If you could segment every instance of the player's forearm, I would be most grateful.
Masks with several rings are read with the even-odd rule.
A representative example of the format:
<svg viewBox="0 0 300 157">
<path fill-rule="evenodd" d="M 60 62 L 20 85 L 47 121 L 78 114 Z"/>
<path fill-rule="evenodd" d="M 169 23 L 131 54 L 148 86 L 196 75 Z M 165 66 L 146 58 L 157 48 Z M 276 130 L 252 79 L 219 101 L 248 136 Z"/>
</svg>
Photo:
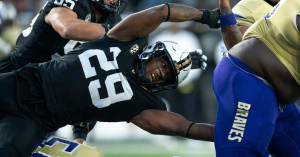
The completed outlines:
<svg viewBox="0 0 300 157">
<path fill-rule="evenodd" d="M 192 139 L 207 141 L 213 142 L 214 140 L 214 127 L 215 129 L 214 125 L 210 124 L 200 123 L 195 123 L 190 129 L 188 135 L 189 133 L 189 138 Z"/>
<path fill-rule="evenodd" d="M 63 38 L 68 39 L 82 41 L 89 41 L 97 39 L 101 37 L 105 34 L 105 28 L 100 24 L 92 23 L 84 21 L 78 20 L 78 22 L 64 26 L 63 27 L 60 31 L 59 29 L 58 32 Z"/>
<path fill-rule="evenodd" d="M 242 41 L 242 38 L 243 36 L 239 29 L 237 24 L 221 28 L 223 40 L 228 50 L 232 48 L 233 46 Z M 231 14 L 232 12 L 229 2 L 230 1 L 226 1 L 226 2 L 221 0 L 220 3 L 220 11 L 221 15 Z"/>
<path fill-rule="evenodd" d="M 177 4 L 169 3 L 170 9 L 170 16 L 169 21 L 172 22 L 192 21 L 198 21 L 202 18 L 203 12 L 198 9 L 183 5 Z"/>
</svg>

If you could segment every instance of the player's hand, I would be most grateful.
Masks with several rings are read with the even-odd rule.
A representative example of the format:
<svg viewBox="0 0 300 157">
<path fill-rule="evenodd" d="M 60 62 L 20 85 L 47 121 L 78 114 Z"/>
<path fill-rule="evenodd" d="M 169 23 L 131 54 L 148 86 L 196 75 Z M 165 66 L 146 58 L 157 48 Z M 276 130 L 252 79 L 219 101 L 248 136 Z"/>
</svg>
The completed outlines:
<svg viewBox="0 0 300 157">
<path fill-rule="evenodd" d="M 96 121 L 92 121 L 94 122 L 77 122 L 72 125 L 74 139 L 76 140 L 76 139 L 80 140 L 81 139 L 85 140 L 87 136 L 87 135 L 90 131 L 91 130 L 93 129 L 96 123 Z"/>
<path fill-rule="evenodd" d="M 192 65 L 191 69 L 199 69 L 199 68 L 203 70 L 205 70 L 206 66 L 207 68 L 207 62 L 206 64 L 207 58 L 204 54 L 203 54 L 201 49 L 197 49 L 194 51 L 188 53 L 190 54 L 192 61 Z"/>
<path fill-rule="evenodd" d="M 220 28 L 219 18 L 220 16 L 220 10 L 221 9 L 217 8 L 213 10 L 201 9 L 200 9 L 203 13 L 203 15 L 201 19 L 202 20 L 196 21 L 204 24 L 206 24 L 211 28 Z"/>
</svg>

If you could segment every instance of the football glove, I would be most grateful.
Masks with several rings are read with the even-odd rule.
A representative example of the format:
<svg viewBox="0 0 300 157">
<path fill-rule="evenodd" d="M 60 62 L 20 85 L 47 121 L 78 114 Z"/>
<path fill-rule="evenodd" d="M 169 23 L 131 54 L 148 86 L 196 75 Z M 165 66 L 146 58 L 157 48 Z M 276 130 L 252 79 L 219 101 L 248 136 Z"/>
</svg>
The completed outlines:
<svg viewBox="0 0 300 157">
<path fill-rule="evenodd" d="M 217 8 L 213 10 L 201 9 L 200 9 L 203 13 L 203 14 L 202 18 L 198 21 L 195 22 L 199 22 L 203 24 L 207 24 L 210 28 L 220 28 L 220 24 L 219 20 L 220 16 L 220 10 L 221 9 Z"/>
<path fill-rule="evenodd" d="M 207 62 L 206 64 L 207 58 L 204 54 L 203 54 L 201 49 L 197 49 L 194 51 L 188 53 L 190 54 L 192 61 L 192 65 L 191 69 L 199 69 L 199 68 L 203 70 L 205 70 L 206 66 L 207 68 Z"/>
<path fill-rule="evenodd" d="M 96 123 L 96 121 L 92 121 L 94 122 L 77 122 L 72 125 L 73 135 L 74 139 L 79 139 L 77 138 L 86 139 L 87 135 L 90 131 L 91 130 L 93 129 Z"/>
</svg>

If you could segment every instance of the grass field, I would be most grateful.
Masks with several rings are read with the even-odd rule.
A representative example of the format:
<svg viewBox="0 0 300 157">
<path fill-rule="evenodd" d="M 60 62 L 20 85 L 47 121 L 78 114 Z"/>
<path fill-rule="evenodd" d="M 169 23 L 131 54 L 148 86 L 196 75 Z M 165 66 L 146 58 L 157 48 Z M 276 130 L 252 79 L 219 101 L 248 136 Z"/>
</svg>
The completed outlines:
<svg viewBox="0 0 300 157">
<path fill-rule="evenodd" d="M 114 141 L 116 142 L 108 141 L 103 141 L 100 143 L 95 143 L 91 145 L 97 146 L 101 149 L 105 156 L 106 157 L 215 157 L 215 155 L 213 143 L 189 140 L 178 140 L 180 141 L 175 141 L 168 143 L 169 142 L 154 143 L 150 141 Z"/>
<path fill-rule="evenodd" d="M 174 137 L 158 135 L 154 135 L 150 134 L 131 124 L 121 123 L 103 123 L 97 123 L 94 129 L 90 132 L 88 137 L 87 142 L 90 146 L 96 146 L 101 149 L 105 157 L 215 157 L 214 144 L 211 142 L 206 142 L 195 140 L 188 139 L 180 137 Z M 72 139 L 72 131 L 70 126 L 67 126 L 58 130 L 57 135 L 65 138 Z"/>
</svg>

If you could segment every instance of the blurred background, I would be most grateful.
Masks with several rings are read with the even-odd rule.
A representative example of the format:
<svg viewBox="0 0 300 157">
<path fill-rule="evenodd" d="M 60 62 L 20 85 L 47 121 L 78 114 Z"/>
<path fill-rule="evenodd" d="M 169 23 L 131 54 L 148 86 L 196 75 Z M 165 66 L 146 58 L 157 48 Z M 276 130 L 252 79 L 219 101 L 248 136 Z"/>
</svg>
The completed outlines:
<svg viewBox="0 0 300 157">
<path fill-rule="evenodd" d="M 193 70 L 187 79 L 176 90 L 172 90 L 159 93 L 161 97 L 167 104 L 168 110 L 177 113 L 194 122 L 214 124 L 217 106 L 216 99 L 213 92 L 212 83 L 212 75 L 215 67 L 222 55 L 218 50 L 218 46 L 223 45 L 220 29 L 210 29 L 208 26 L 193 22 L 185 22 L 183 23 L 164 23 L 154 32 L 150 36 L 150 43 L 160 40 L 168 40 L 177 42 L 189 51 L 197 49 L 202 49 L 204 54 L 208 57 L 208 66 L 205 71 L 197 70 Z M 187 157 L 204 156 L 206 157 L 215 156 L 213 143 L 199 141 L 176 137 L 159 136 L 150 134 L 131 124 L 125 122 L 119 123 L 108 123 L 98 122 L 95 127 L 90 133 L 87 140 L 88 144 L 92 146 L 97 146 L 102 150 L 106 157 L 129 157 L 140 156 L 145 157 L 149 156 L 170 157 Z M 47 0 L 0 0 L 0 58 L 13 51 L 17 37 L 23 29 L 27 28 L 33 18 L 45 4 Z M 219 0 L 128 0 L 128 3 L 121 15 L 124 18 L 130 14 L 157 5 L 162 4 L 166 2 L 183 4 L 201 9 L 214 9 L 218 7 Z M 56 131 L 56 135 L 72 139 L 72 131 L 70 125 Z M 239 0 L 231 0 L 231 6 L 235 5 Z"/>
</svg>

